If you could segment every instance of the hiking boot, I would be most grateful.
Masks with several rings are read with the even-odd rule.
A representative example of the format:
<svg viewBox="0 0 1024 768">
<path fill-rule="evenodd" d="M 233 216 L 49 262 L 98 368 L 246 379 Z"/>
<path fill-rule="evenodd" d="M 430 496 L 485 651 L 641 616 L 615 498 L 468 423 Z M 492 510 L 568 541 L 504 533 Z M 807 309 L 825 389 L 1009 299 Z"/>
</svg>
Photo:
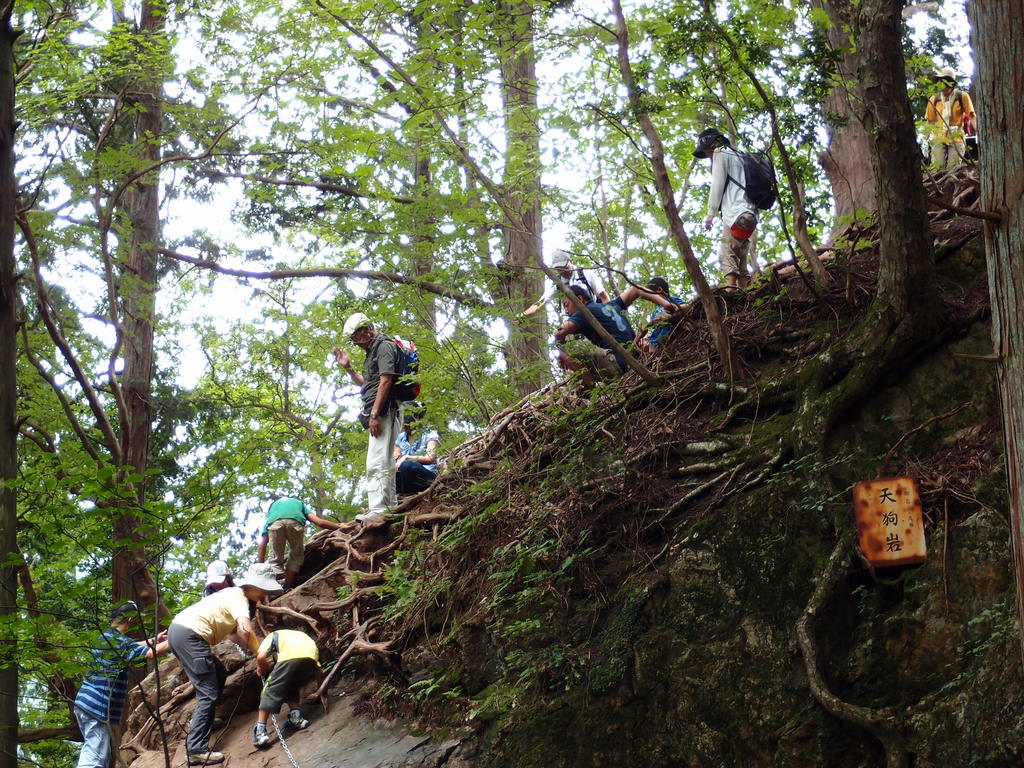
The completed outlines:
<svg viewBox="0 0 1024 768">
<path fill-rule="evenodd" d="M 265 724 L 261 723 L 254 726 L 253 733 L 253 744 L 260 749 L 266 746 L 270 743 L 270 738 Z"/>
<path fill-rule="evenodd" d="M 354 518 L 358 521 L 362 523 L 364 529 L 381 527 L 387 523 L 387 519 L 385 515 L 380 513 L 360 513 Z"/>
<path fill-rule="evenodd" d="M 288 716 L 285 724 L 295 730 L 301 730 L 307 728 L 309 724 L 308 720 L 302 717 L 301 711 L 298 709 L 291 709 Z"/>
<path fill-rule="evenodd" d="M 225 758 L 223 753 L 215 751 L 205 751 L 207 752 L 191 753 L 188 754 L 187 762 L 189 766 L 195 766 L 214 765 L 222 763 Z"/>
</svg>

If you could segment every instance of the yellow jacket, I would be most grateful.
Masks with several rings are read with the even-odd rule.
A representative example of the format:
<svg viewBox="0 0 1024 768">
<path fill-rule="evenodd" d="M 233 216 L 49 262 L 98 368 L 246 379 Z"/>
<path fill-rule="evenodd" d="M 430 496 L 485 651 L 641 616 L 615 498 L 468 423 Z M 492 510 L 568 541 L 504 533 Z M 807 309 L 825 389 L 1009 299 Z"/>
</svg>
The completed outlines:
<svg viewBox="0 0 1024 768">
<path fill-rule="evenodd" d="M 949 98 L 951 102 L 949 126 L 944 125 L 942 119 L 944 96 L 941 92 L 931 97 L 927 103 L 925 119 L 930 123 L 937 123 L 943 133 L 947 128 L 963 128 L 965 115 L 973 120 L 975 112 L 973 104 L 968 93 L 955 88 Z"/>
</svg>

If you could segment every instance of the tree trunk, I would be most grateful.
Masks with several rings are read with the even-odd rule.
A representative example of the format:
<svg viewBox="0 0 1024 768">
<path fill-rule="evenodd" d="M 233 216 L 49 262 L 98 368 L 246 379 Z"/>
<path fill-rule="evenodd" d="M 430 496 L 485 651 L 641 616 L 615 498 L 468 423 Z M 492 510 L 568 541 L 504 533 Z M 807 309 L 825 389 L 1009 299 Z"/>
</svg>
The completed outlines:
<svg viewBox="0 0 1024 768">
<path fill-rule="evenodd" d="M 517 317 L 540 296 L 544 289 L 542 273 L 533 267 L 542 263 L 541 206 L 541 166 L 535 65 L 533 7 L 529 0 L 500 0 L 496 10 L 496 25 L 500 31 L 500 59 L 506 140 L 503 186 L 507 205 L 515 211 L 519 220 L 504 222 L 505 261 L 509 269 L 509 291 L 512 302 L 507 312 L 521 321 L 511 323 L 507 357 L 508 369 L 518 392 L 526 395 L 541 386 L 548 377 L 545 313 L 540 311 L 527 318 Z"/>
<path fill-rule="evenodd" d="M 804 441 L 816 441 L 820 449 L 837 420 L 877 389 L 880 383 L 937 342 L 938 299 L 930 225 L 927 214 L 920 161 L 906 87 L 901 38 L 901 3 L 897 0 L 862 0 L 853 14 L 842 22 L 857 36 L 863 56 L 858 57 L 855 70 L 861 111 L 857 116 L 871 138 L 871 164 L 878 182 L 879 264 L 876 294 L 867 318 L 823 364 L 815 377 L 817 390 L 806 397 L 797 433 Z"/>
<path fill-rule="evenodd" d="M 829 179 L 834 199 L 834 217 L 852 217 L 857 210 L 874 211 L 876 207 L 875 190 L 875 174 L 870 158 L 871 154 L 867 132 L 862 122 L 855 92 L 857 56 L 851 49 L 863 50 L 853 45 L 845 21 L 851 9 L 849 0 L 812 0 L 812 6 L 826 9 L 833 24 L 826 34 L 833 49 L 843 50 L 838 63 L 837 77 L 839 81 L 825 99 L 822 108 L 826 115 L 835 116 L 827 121 L 828 145 L 819 156 L 819 160 Z"/>
<path fill-rule="evenodd" d="M 936 319 L 937 295 L 932 239 L 922 178 L 921 160 L 906 85 L 905 64 L 902 53 L 901 20 L 902 2 L 898 0 L 861 0 L 857 21 L 859 49 L 862 53 L 857 64 L 857 80 L 863 105 L 862 123 L 870 140 L 872 170 L 877 180 L 876 195 L 880 235 L 880 260 L 877 291 L 873 307 L 880 314 L 887 314 L 894 324 L 911 323 L 919 334 L 930 331 Z"/>
<path fill-rule="evenodd" d="M 616 20 L 617 55 L 618 65 L 627 90 L 631 107 L 641 125 L 651 149 L 650 160 L 656 185 L 672 238 L 682 258 L 688 274 L 704 310 L 712 339 L 722 365 L 730 382 L 735 378 L 737 366 L 718 304 L 702 271 L 685 230 L 679 213 L 665 159 L 664 149 L 658 132 L 642 104 L 629 59 L 629 33 L 620 0 L 613 0 L 613 10 Z"/>
<path fill-rule="evenodd" d="M 125 207 L 131 229 L 129 247 L 120 281 L 124 338 L 123 343 L 124 368 L 123 385 L 125 405 L 124 422 L 120 427 L 121 452 L 128 470 L 140 477 L 133 485 L 135 499 L 140 507 L 146 504 L 151 424 L 153 416 L 151 391 L 154 363 L 154 335 L 156 279 L 156 257 L 160 236 L 159 201 L 159 173 L 154 171 L 138 179 L 126 193 Z M 145 606 L 156 604 L 158 593 L 149 568 L 144 543 L 145 533 L 136 514 L 129 510 L 116 510 L 114 524 L 113 601 L 134 600 Z M 139 97 L 135 136 L 141 146 L 138 161 L 143 167 L 153 165 L 160 159 L 163 112 L 162 107 L 162 72 L 150 70 L 147 83 L 141 83 L 143 94 Z M 160 37 L 163 33 L 165 20 L 163 6 L 152 2 L 143 2 L 139 34 L 143 39 Z"/>
<path fill-rule="evenodd" d="M 0 620 L 4 627 L 0 639 L 0 768 L 13 768 L 17 765 L 18 697 L 18 655 L 15 635 L 8 624 L 9 617 L 17 611 L 16 502 L 14 489 L 6 484 L 17 477 L 16 374 L 16 275 L 14 251 L 14 220 L 16 193 L 14 170 L 14 77 L 13 46 L 16 35 L 10 23 L 13 6 L 11 2 L 4 7 L 0 24 Z"/>
<path fill-rule="evenodd" d="M 1020 35 L 1019 20 L 1024 17 L 1024 0 L 993 0 L 968 3 L 977 69 L 977 108 L 981 151 L 981 209 L 1000 213 L 1002 221 L 984 223 L 992 314 L 993 345 L 998 361 L 998 379 L 1003 421 L 1009 498 L 1010 502 L 1012 555 L 1015 569 L 1020 626 L 1024 628 L 1024 452 L 1024 318 L 1020 312 L 1024 302 L 1024 118 L 1018 101 L 1024 81 L 1020 63 L 1024 54 L 1024 38 Z"/>
</svg>

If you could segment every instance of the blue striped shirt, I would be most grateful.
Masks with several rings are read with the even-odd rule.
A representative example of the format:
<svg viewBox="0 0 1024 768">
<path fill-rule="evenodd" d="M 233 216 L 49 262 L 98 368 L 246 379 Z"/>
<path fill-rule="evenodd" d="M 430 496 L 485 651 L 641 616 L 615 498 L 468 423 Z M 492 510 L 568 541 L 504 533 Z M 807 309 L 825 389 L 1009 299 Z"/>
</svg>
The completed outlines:
<svg viewBox="0 0 1024 768">
<path fill-rule="evenodd" d="M 112 627 L 102 634 L 99 644 L 91 650 L 90 670 L 82 684 L 75 699 L 75 706 L 104 722 L 117 725 L 120 721 L 127 692 L 127 669 L 138 659 L 144 657 L 149 649 L 124 635 Z"/>
</svg>

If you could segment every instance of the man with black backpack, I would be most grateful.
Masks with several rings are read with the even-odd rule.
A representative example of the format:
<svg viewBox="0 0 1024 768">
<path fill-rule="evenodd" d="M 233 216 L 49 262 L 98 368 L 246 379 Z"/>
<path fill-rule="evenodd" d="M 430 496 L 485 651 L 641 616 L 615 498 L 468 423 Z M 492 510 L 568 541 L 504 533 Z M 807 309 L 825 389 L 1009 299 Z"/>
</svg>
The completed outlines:
<svg viewBox="0 0 1024 768">
<path fill-rule="evenodd" d="M 402 428 L 402 410 L 400 400 L 393 396 L 393 389 L 404 367 L 404 354 L 394 340 L 376 330 L 368 317 L 359 311 L 350 316 L 344 325 L 343 334 L 366 352 L 365 374 L 355 371 L 347 352 L 339 348 L 334 348 L 334 356 L 340 367 L 348 373 L 354 383 L 361 386 L 363 405 L 360 421 L 370 432 L 366 462 L 368 503 L 366 512 L 355 517 L 365 524 L 372 525 L 383 520 L 383 515 L 397 505 L 392 449 Z"/>
<path fill-rule="evenodd" d="M 693 153 L 695 157 L 712 159 L 712 181 L 704 224 L 707 231 L 712 228 L 716 215 L 720 211 L 723 224 L 723 237 L 719 251 L 719 261 L 725 280 L 725 286 L 730 289 L 746 289 L 749 284 L 748 260 L 753 257 L 755 239 L 754 235 L 758 220 L 758 206 L 747 192 L 750 181 L 746 170 L 747 164 L 746 155 L 731 147 L 728 138 L 715 128 L 709 128 L 699 133 L 696 148 Z M 769 202 L 761 207 L 769 207 L 774 198 Z"/>
</svg>

